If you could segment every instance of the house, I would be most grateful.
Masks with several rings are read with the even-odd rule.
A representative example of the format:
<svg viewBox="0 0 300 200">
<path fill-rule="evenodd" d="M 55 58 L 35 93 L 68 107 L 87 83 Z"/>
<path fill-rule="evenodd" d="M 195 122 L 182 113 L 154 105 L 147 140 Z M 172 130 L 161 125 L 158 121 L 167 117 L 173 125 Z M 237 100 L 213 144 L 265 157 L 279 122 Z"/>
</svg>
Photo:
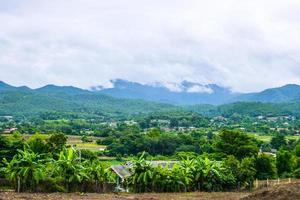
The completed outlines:
<svg viewBox="0 0 300 200">
<path fill-rule="evenodd" d="M 13 118 L 13 116 L 0 116 L 0 118 L 2 118 L 8 120 L 12 120 Z"/>
<path fill-rule="evenodd" d="M 124 189 L 124 184 L 126 179 L 132 175 L 131 168 L 132 170 L 133 164 L 132 162 L 127 162 L 123 165 L 113 165 L 110 167 L 111 171 L 117 175 L 117 177 L 116 184 L 117 182 L 116 190 L 119 191 L 124 191 L 122 192 L 128 191 L 128 189 Z M 167 167 L 170 169 L 172 169 L 177 162 L 178 164 L 178 161 L 146 161 L 149 163 L 154 167 L 158 167 L 160 166 L 164 168 Z"/>
<path fill-rule="evenodd" d="M 135 121 L 131 120 L 127 121 L 124 121 L 125 124 L 129 126 L 132 126 L 137 125 L 139 124 Z"/>
<path fill-rule="evenodd" d="M 17 128 L 8 128 L 10 129 L 6 129 L 2 132 L 5 134 L 9 134 L 17 130 Z"/>
</svg>

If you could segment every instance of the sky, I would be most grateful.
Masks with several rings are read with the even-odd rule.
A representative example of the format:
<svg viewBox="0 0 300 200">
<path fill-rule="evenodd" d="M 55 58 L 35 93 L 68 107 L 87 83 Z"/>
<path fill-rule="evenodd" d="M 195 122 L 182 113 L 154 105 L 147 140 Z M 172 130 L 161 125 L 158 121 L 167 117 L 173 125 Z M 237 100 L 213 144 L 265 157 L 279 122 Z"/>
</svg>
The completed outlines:
<svg viewBox="0 0 300 200">
<path fill-rule="evenodd" d="M 48 84 L 65 85 L 71 85 L 83 88 L 101 85 L 108 87 L 112 86 L 110 80 L 119 78 L 142 83 L 160 83 L 168 86 L 179 83 L 184 80 L 204 84 L 213 83 L 230 88 L 234 91 L 241 92 L 259 91 L 266 88 L 275 87 L 290 83 L 300 84 L 300 0 L 163 0 L 23 0 L 0 0 L 0 80 L 15 85 L 25 85 L 35 88 Z"/>
</svg>

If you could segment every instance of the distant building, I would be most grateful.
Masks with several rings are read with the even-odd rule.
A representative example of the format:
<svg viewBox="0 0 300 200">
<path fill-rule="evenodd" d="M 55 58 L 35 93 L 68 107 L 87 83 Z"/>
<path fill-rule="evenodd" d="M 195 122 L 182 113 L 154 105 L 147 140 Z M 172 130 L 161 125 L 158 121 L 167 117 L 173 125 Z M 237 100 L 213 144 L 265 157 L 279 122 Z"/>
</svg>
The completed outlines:
<svg viewBox="0 0 300 200">
<path fill-rule="evenodd" d="M 17 128 L 8 128 L 10 129 L 5 129 L 3 132 L 3 133 L 8 134 L 9 134 L 17 130 Z"/>
<path fill-rule="evenodd" d="M 13 118 L 13 116 L 0 116 L 0 118 L 8 120 L 12 120 Z"/>
<path fill-rule="evenodd" d="M 261 115 L 256 118 L 259 120 L 263 120 L 265 117 Z"/>
<path fill-rule="evenodd" d="M 115 173 L 117 176 L 117 181 L 116 179 L 117 185 L 116 190 L 121 191 L 126 191 L 128 190 L 124 188 L 124 183 L 126 179 L 132 175 L 132 174 L 131 170 L 133 166 L 132 162 L 127 162 L 123 165 L 113 165 L 110 167 L 111 171 Z M 172 169 L 175 164 L 179 162 L 177 161 L 148 161 L 153 167 L 157 167 L 160 166 L 164 168 L 167 167 L 170 169 Z"/>
<path fill-rule="evenodd" d="M 280 118 L 278 117 L 267 117 L 266 120 L 270 122 L 275 122 Z"/>
<path fill-rule="evenodd" d="M 138 123 L 135 121 L 131 120 L 129 121 L 124 121 L 125 124 L 129 126 L 137 125 Z"/>
<path fill-rule="evenodd" d="M 213 121 L 227 121 L 227 118 L 226 118 L 222 116 L 217 116 L 213 118 Z"/>
<path fill-rule="evenodd" d="M 109 125 L 110 127 L 115 128 L 117 127 L 117 122 L 110 122 Z"/>
</svg>

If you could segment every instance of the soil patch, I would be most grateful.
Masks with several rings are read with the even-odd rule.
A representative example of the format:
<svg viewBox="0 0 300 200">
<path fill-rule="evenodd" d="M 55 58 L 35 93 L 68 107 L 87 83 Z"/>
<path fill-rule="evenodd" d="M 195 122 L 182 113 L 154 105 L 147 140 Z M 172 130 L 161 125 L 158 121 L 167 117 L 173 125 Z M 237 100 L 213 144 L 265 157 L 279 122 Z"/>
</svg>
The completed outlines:
<svg viewBox="0 0 300 200">
<path fill-rule="evenodd" d="M 300 200 L 300 183 L 289 183 L 291 184 L 287 184 L 271 187 L 273 188 L 266 188 L 255 192 L 246 197 L 242 198 L 242 200 L 270 200 L 268 199 L 277 200 Z"/>
<path fill-rule="evenodd" d="M 20 193 L 20 194 L 13 192 L 0 192 L 0 200 L 224 200 L 222 199 L 231 200 L 237 200 L 248 195 L 247 193 L 222 192 L 210 193 L 203 192 L 183 193 L 155 193 L 133 194 L 102 194 L 90 193 L 86 194 L 74 193 Z"/>
</svg>

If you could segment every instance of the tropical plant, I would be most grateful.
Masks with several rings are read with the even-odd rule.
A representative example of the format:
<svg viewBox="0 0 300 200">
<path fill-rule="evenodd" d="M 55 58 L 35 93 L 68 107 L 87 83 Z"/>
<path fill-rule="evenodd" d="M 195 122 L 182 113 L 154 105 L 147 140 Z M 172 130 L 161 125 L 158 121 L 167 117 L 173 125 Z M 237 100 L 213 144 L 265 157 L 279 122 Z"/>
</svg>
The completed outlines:
<svg viewBox="0 0 300 200">
<path fill-rule="evenodd" d="M 63 179 L 64 184 L 68 192 L 69 191 L 76 190 L 76 184 L 80 184 L 83 180 L 88 179 L 88 174 L 87 176 L 86 170 L 83 163 L 82 162 L 75 149 L 71 148 L 67 148 L 60 152 L 58 160 L 55 162 L 54 167 L 55 175 L 57 176 L 61 176 Z"/>
<path fill-rule="evenodd" d="M 46 173 L 44 166 L 45 159 L 41 159 L 41 155 L 27 150 L 23 151 L 19 150 L 19 154 L 15 155 L 11 161 L 9 163 L 5 158 L 4 160 L 5 168 L 4 166 L 3 170 L 7 177 L 7 179 L 13 183 L 15 187 L 16 191 L 21 192 L 19 191 L 24 191 L 28 189 L 33 192 L 36 189 L 39 182 L 45 179 Z"/>
<path fill-rule="evenodd" d="M 94 184 L 94 187 L 95 185 L 97 192 L 100 185 L 103 191 L 105 191 L 105 183 L 112 182 L 110 183 L 114 182 L 115 179 L 114 174 L 113 175 L 108 166 L 98 160 L 91 160 L 93 161 L 88 161 L 84 163 L 87 177 L 88 177 L 87 182 Z"/>
<path fill-rule="evenodd" d="M 151 191 L 152 185 L 153 172 L 153 168 L 150 163 L 146 161 L 144 157 L 144 152 L 138 159 L 133 161 L 133 166 L 131 169 L 131 171 L 133 175 L 128 178 L 127 183 L 132 189 L 132 190 L 136 192 L 140 192 Z"/>
</svg>

